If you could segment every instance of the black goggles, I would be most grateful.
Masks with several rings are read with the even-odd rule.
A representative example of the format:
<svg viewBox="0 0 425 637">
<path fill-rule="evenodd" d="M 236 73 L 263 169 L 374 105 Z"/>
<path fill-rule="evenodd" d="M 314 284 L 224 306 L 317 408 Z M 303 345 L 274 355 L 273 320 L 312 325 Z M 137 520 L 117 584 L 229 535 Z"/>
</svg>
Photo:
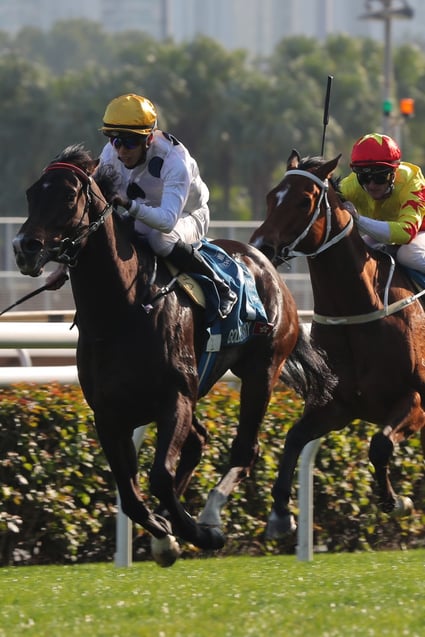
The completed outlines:
<svg viewBox="0 0 425 637">
<path fill-rule="evenodd" d="M 132 150 L 141 146 L 146 139 L 145 137 L 138 135 L 113 136 L 109 136 L 111 144 L 117 149 L 121 148 L 122 145 L 125 149 Z"/>
<path fill-rule="evenodd" d="M 367 168 L 355 168 L 354 171 L 356 173 L 358 180 L 361 185 L 365 185 L 370 183 L 372 180 L 376 185 L 381 185 L 392 182 L 394 174 L 394 170 L 390 169 L 379 170 L 375 169 Z"/>
</svg>

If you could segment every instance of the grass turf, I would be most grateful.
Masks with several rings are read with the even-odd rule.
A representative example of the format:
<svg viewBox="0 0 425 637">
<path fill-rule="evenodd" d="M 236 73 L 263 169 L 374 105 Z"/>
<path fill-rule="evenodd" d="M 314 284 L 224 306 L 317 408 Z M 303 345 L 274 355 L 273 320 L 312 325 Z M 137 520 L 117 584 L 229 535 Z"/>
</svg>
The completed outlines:
<svg viewBox="0 0 425 637">
<path fill-rule="evenodd" d="M 422 637 L 425 633 L 425 550 L 412 551 L 315 555 L 313 562 L 298 562 L 294 556 L 209 558 L 180 560 L 172 568 L 162 569 L 152 562 L 139 562 L 127 569 L 118 569 L 112 564 L 98 564 L 67 566 L 13 567 L 0 569 L 0 637 L 216 637 L 287 637 L 385 637 Z"/>
</svg>

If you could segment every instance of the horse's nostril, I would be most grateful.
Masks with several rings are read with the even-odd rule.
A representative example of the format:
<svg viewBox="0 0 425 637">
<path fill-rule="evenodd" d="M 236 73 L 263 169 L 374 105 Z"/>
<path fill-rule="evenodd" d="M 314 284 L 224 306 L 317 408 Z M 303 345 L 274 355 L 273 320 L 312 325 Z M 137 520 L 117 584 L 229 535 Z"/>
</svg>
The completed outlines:
<svg viewBox="0 0 425 637">
<path fill-rule="evenodd" d="M 35 254 L 41 251 L 41 250 L 43 246 L 42 242 L 36 239 L 30 238 L 24 238 L 21 243 L 22 250 L 27 254 Z"/>
</svg>

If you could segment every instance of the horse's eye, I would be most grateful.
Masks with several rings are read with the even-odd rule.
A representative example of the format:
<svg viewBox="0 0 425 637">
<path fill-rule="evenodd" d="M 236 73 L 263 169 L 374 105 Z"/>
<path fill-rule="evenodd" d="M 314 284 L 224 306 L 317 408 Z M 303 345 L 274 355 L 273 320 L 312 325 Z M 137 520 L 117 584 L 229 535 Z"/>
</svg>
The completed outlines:
<svg viewBox="0 0 425 637">
<path fill-rule="evenodd" d="M 74 202 L 76 197 L 76 193 L 73 191 L 68 191 L 65 196 L 66 202 L 71 203 L 73 203 Z"/>
<path fill-rule="evenodd" d="M 307 195 L 303 197 L 300 203 L 300 207 L 303 211 L 307 212 L 310 210 L 311 206 L 311 198 Z"/>
</svg>

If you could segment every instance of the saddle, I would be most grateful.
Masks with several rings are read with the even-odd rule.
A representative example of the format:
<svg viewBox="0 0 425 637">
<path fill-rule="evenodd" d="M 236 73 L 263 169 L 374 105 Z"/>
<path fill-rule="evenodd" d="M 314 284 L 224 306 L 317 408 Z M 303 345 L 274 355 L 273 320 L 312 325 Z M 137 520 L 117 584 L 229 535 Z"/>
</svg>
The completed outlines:
<svg viewBox="0 0 425 637">
<path fill-rule="evenodd" d="M 268 319 L 262 302 L 258 294 L 253 276 L 242 260 L 230 257 L 222 248 L 204 239 L 199 250 L 203 257 L 209 264 L 237 295 L 238 301 L 229 316 L 224 319 L 219 318 L 219 296 L 213 281 L 205 276 L 197 274 L 179 272 L 175 266 L 166 260 L 166 264 L 171 274 L 176 281 L 193 301 L 205 309 L 205 321 L 208 326 L 212 326 L 217 322 L 223 326 L 223 334 L 233 330 L 239 321 L 259 322 L 268 324 Z M 232 344 L 246 340 L 242 335 L 236 341 L 232 338 Z"/>
<path fill-rule="evenodd" d="M 178 273 L 177 268 L 167 261 L 167 267 L 176 281 L 194 302 L 204 308 L 206 328 L 208 335 L 205 349 L 198 363 L 198 370 L 200 381 L 199 393 L 202 393 L 204 383 L 207 383 L 209 375 L 213 369 L 217 353 L 224 348 L 241 344 L 253 337 L 270 334 L 274 326 L 268 319 L 265 309 L 257 291 L 254 278 L 250 271 L 242 260 L 230 257 L 222 248 L 208 241 L 204 240 L 199 250 L 210 265 L 227 283 L 239 298 L 231 313 L 224 319 L 219 318 L 219 296 L 213 281 L 205 276 L 196 274 Z"/>
</svg>

